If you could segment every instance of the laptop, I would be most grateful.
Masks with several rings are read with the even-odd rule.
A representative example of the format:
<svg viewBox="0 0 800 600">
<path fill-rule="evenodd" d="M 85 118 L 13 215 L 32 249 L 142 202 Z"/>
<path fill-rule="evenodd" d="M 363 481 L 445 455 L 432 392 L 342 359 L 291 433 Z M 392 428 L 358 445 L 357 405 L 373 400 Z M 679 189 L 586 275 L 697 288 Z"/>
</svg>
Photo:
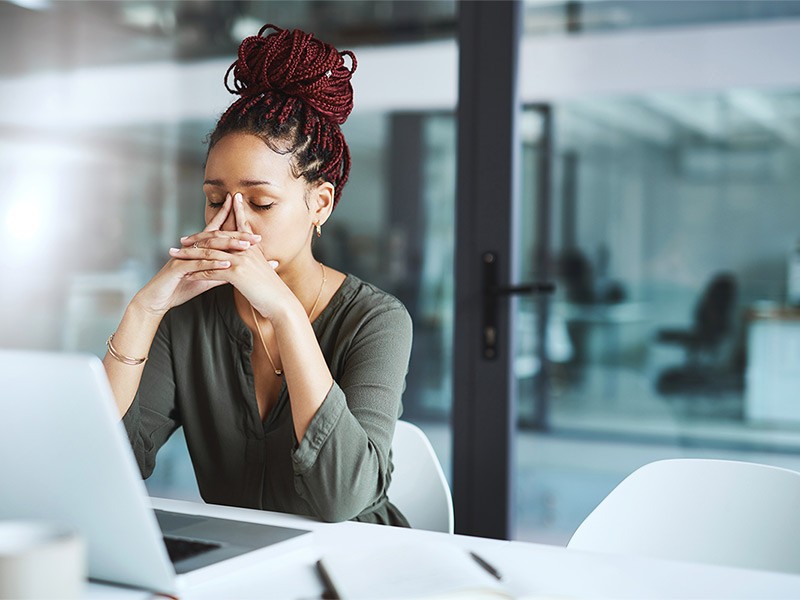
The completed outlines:
<svg viewBox="0 0 800 600">
<path fill-rule="evenodd" d="M 310 543 L 312 531 L 194 515 L 154 511 L 117 410 L 102 363 L 95 355 L 0 350 L 0 482 L 0 519 L 42 519 L 70 525 L 82 533 L 88 544 L 88 566 L 91 579 L 172 594 L 237 567 L 270 559 Z"/>
</svg>

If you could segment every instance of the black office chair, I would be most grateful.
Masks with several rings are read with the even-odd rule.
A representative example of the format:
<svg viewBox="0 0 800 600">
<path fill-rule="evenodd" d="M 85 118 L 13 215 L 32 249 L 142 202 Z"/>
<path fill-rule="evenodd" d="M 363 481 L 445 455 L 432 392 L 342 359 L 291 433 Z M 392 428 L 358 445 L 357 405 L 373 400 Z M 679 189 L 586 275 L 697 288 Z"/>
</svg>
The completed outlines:
<svg viewBox="0 0 800 600">
<path fill-rule="evenodd" d="M 658 332 L 657 342 L 682 346 L 686 351 L 686 360 L 684 364 L 668 368 L 661 372 L 657 380 L 657 390 L 665 394 L 697 391 L 709 392 L 740 385 L 740 376 L 727 370 L 722 350 L 723 346 L 733 333 L 733 319 L 737 293 L 736 277 L 730 273 L 724 272 L 715 275 L 707 285 L 695 308 L 693 326 L 689 329 L 663 329 Z"/>
</svg>

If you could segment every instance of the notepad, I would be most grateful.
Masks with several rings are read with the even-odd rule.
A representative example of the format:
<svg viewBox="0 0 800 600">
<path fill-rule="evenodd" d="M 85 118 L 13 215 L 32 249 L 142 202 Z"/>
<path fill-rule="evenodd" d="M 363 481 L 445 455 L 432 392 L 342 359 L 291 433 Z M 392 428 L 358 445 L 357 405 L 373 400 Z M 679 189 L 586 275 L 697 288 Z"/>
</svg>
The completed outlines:
<svg viewBox="0 0 800 600">
<path fill-rule="evenodd" d="M 371 599 L 377 600 L 390 598 L 511 597 L 498 578 L 489 572 L 495 565 L 481 564 L 466 550 L 455 544 L 447 542 L 420 542 L 366 547 L 353 551 L 349 550 L 323 556 L 317 565 L 333 595 L 344 600 Z"/>
</svg>

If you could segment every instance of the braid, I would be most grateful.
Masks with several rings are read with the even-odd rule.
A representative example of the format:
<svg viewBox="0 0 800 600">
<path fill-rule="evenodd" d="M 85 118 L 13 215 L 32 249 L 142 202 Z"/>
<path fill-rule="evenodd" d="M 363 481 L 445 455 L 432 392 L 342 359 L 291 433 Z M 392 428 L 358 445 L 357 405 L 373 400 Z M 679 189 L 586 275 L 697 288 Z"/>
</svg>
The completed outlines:
<svg viewBox="0 0 800 600">
<path fill-rule="evenodd" d="M 351 51 L 340 52 L 308 33 L 296 29 L 291 31 L 267 23 L 256 35 L 244 39 L 239 48 L 236 60 L 225 73 L 224 83 L 229 92 L 240 96 L 221 116 L 210 138 L 210 148 L 227 133 L 246 132 L 259 136 L 275 150 L 291 153 L 296 176 L 303 176 L 308 182 L 327 181 L 335 186 L 334 208 L 338 202 L 343 188 L 349 177 L 351 162 L 349 149 L 339 126 L 345 122 L 353 107 L 353 92 L 350 80 L 357 67 L 356 58 Z M 345 56 L 350 58 L 351 68 L 345 66 Z"/>
</svg>

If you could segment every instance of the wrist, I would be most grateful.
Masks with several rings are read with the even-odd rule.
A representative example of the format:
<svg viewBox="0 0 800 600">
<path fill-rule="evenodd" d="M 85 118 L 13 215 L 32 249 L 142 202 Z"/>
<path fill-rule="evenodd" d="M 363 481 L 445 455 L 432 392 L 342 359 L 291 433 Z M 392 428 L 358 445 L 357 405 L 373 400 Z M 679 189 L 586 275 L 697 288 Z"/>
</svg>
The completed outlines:
<svg viewBox="0 0 800 600">
<path fill-rule="evenodd" d="M 303 323 L 308 324 L 308 318 L 302 305 L 293 295 L 291 301 L 282 304 L 270 315 L 270 320 L 276 332 L 280 330 L 294 328 Z"/>
<path fill-rule="evenodd" d="M 153 324 L 158 325 L 168 310 L 157 309 L 148 304 L 141 296 L 141 292 L 135 295 L 129 304 L 126 310 L 126 315 L 128 314 L 136 320 L 145 324 Z"/>
<path fill-rule="evenodd" d="M 106 343 L 108 351 L 107 355 L 114 359 L 113 363 L 121 363 L 134 366 L 143 364 L 148 356 L 152 342 L 160 324 L 163 315 L 159 315 L 142 306 L 141 300 L 135 297 L 127 307 L 119 324 Z"/>
</svg>

